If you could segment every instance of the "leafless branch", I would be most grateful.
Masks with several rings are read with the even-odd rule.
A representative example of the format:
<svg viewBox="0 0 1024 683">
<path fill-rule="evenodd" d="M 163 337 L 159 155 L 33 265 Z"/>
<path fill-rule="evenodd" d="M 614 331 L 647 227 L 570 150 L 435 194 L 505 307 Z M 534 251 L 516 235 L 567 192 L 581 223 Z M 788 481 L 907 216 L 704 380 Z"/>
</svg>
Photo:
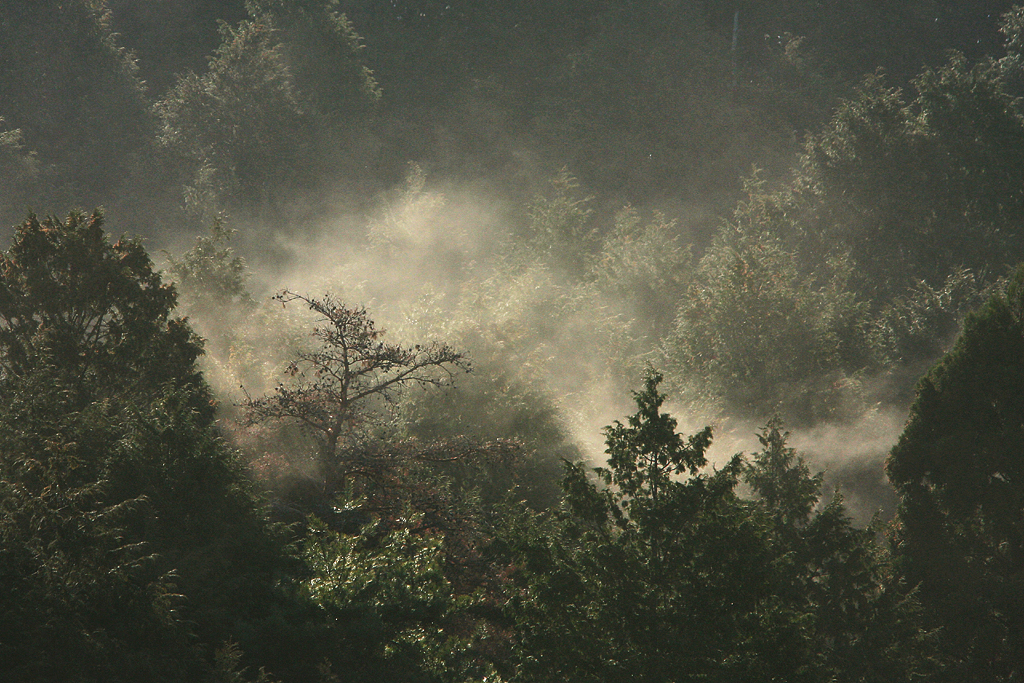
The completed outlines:
<svg viewBox="0 0 1024 683">
<path fill-rule="evenodd" d="M 284 305 L 298 301 L 318 316 L 311 335 L 318 345 L 315 349 L 298 353 L 286 370 L 287 377 L 272 394 L 254 399 L 247 396 L 243 404 L 246 411 L 245 421 L 251 425 L 273 422 L 291 422 L 306 430 L 318 444 L 321 467 L 325 472 L 338 466 L 344 450 L 350 448 L 358 426 L 372 413 L 368 404 L 377 399 L 393 404 L 402 390 L 412 386 L 445 386 L 452 382 L 457 372 L 467 372 L 470 368 L 466 355 L 441 342 L 405 347 L 384 340 L 385 331 L 378 329 L 364 307 L 349 307 L 329 294 L 316 298 L 285 290 L 274 297 Z"/>
</svg>

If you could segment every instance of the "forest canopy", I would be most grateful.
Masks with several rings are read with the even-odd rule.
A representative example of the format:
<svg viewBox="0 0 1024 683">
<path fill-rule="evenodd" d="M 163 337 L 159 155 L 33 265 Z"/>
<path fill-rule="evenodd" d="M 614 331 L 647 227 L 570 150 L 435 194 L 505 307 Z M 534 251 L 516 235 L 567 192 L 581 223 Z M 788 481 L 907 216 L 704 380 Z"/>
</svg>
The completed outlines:
<svg viewBox="0 0 1024 683">
<path fill-rule="evenodd" d="M 392 681 L 876 681 L 1013 682 L 1024 676 L 1021 505 L 1024 326 L 1024 7 L 1007 2 L 687 1 L 190 0 L 147 4 L 122 0 L 9 1 L 0 16 L 0 218 L 10 229 L 0 254 L 0 680 L 28 681 Z"/>
</svg>

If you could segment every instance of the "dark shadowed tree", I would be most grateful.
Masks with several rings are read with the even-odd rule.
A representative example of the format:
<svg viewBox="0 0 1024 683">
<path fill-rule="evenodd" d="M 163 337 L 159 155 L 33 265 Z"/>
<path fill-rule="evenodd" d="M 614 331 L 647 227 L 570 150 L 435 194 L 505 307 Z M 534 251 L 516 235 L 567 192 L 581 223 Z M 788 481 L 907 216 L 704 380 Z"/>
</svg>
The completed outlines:
<svg viewBox="0 0 1024 683">
<path fill-rule="evenodd" d="M 1024 590 L 1021 586 L 1024 575 L 1024 459 L 1024 284 L 1024 269 L 1019 269 L 1005 294 L 997 294 L 968 319 L 953 349 L 921 380 L 908 422 L 887 463 L 887 471 L 900 496 L 895 549 L 910 581 L 920 582 L 922 599 L 936 625 L 941 626 L 941 637 L 950 665 L 947 681 L 1012 681 L 1024 673 Z"/>
<path fill-rule="evenodd" d="M 814 207 L 803 228 L 837 249 L 847 251 L 859 268 L 853 284 L 859 292 L 886 301 L 921 279 L 937 287 L 959 266 L 978 271 L 1015 262 L 1021 255 L 1022 241 L 1018 226 L 1024 211 L 1021 168 L 1008 160 L 1024 153 L 1024 120 L 1015 104 L 1013 88 L 1003 61 L 988 60 L 973 64 L 955 53 L 947 64 L 923 71 L 913 82 L 913 92 L 889 86 L 879 74 L 867 79 L 854 97 L 840 105 L 828 126 L 809 138 L 801 164 L 801 180 L 794 186 Z"/>
<path fill-rule="evenodd" d="M 786 444 L 789 436 L 779 418 L 772 418 L 757 436 L 762 447 L 745 467 L 743 478 L 755 496 L 755 513 L 767 514 L 770 544 L 787 580 L 777 586 L 779 597 L 804 614 L 809 627 L 803 633 L 818 656 L 823 680 L 894 681 L 920 680 L 936 672 L 936 632 L 923 627 L 920 604 L 913 590 L 896 570 L 876 524 L 861 529 L 853 526 L 837 491 L 827 503 L 822 490 L 823 473 L 812 474 L 800 453 Z"/>
<path fill-rule="evenodd" d="M 41 220 L 32 215 L 18 227 L 13 245 L 0 256 L 0 369 L 4 381 L 27 376 L 44 365 L 56 368 L 74 385 L 83 388 L 83 402 L 114 395 L 149 397 L 168 384 L 186 388 L 195 396 L 193 408 L 209 419 L 212 415 L 209 393 L 194 363 L 203 350 L 200 342 L 185 322 L 170 315 L 177 299 L 173 287 L 163 283 L 140 242 L 124 238 L 111 245 L 103 228 L 103 215 L 98 211 L 89 216 L 73 212 L 66 220 L 50 217 Z"/>
<path fill-rule="evenodd" d="M 266 213 L 269 218 L 280 218 L 278 211 L 291 193 L 314 189 L 324 176 L 335 177 L 345 158 L 345 135 L 354 118 L 378 97 L 377 86 L 358 58 L 359 40 L 349 24 L 326 1 L 280 2 L 268 0 L 248 3 L 250 17 L 236 25 L 220 24 L 222 40 L 204 73 L 184 74 L 156 107 L 162 122 L 159 141 L 182 170 L 186 202 L 192 210 L 212 216 L 225 206 Z"/>
<path fill-rule="evenodd" d="M 29 196 L 18 196 L 13 215 L 0 217 L 5 225 L 23 216 L 26 209 L 41 200 L 75 206 L 93 206 L 110 201 L 110 196 L 126 180 L 138 172 L 155 127 L 132 56 L 120 46 L 110 24 L 106 3 L 101 0 L 13 0 L 5 3 L 0 22 L 0 115 L 6 118 L 11 127 L 21 130 L 25 147 L 36 153 L 43 183 L 26 189 L 35 191 Z M 5 188 L 5 194 L 17 188 Z"/>
<path fill-rule="evenodd" d="M 9 589 L 3 592 L 0 669 L 14 680 L 212 680 L 216 667 L 214 651 L 232 639 L 259 661 L 269 652 L 258 643 L 274 630 L 267 617 L 271 604 L 290 609 L 273 583 L 287 562 L 281 546 L 267 525 L 236 458 L 214 431 L 211 395 L 195 364 L 202 346 L 184 321 L 171 317 L 176 293 L 162 281 L 139 242 L 123 239 L 110 245 L 97 212 L 90 217 L 73 213 L 67 220 L 30 218 L 17 229 L 13 245 L 0 256 L 0 573 Z"/>
<path fill-rule="evenodd" d="M 675 420 L 660 409 L 665 397 L 658 391 L 659 375 L 650 371 L 643 390 L 634 394 L 638 410 L 626 423 L 607 427 L 608 467 L 597 472 L 612 488 L 597 488 L 580 465 L 567 465 L 565 506 L 557 517 L 541 520 L 508 516 L 506 541 L 519 568 L 508 608 L 520 631 L 516 661 L 519 681 L 549 680 L 551 676 L 579 681 L 767 680 L 774 675 L 789 681 L 813 681 L 816 668 L 809 641 L 802 637 L 805 617 L 777 597 L 777 587 L 784 579 L 772 557 L 763 520 L 752 516 L 734 492 L 742 466 L 738 456 L 719 471 L 703 472 L 710 429 L 685 439 L 675 431 Z"/>
<path fill-rule="evenodd" d="M 821 480 L 787 444 L 780 422 L 772 421 L 758 434 L 763 448 L 747 466 L 739 455 L 719 470 L 705 471 L 709 429 L 685 439 L 675 431 L 675 420 L 661 410 L 665 396 L 658 391 L 659 375 L 649 370 L 643 390 L 634 394 L 638 410 L 625 424 L 616 423 L 606 429 L 608 468 L 596 470 L 606 486 L 597 488 L 580 465 L 567 465 L 564 506 L 557 514 L 545 517 L 510 509 L 501 521 L 500 546 L 514 560 L 507 611 L 517 624 L 517 649 L 513 658 L 518 680 L 643 681 L 912 681 L 931 673 L 930 633 L 921 631 L 913 596 L 894 575 L 872 529 L 853 529 L 838 498 L 819 510 Z M 743 500 L 734 491 L 742 476 L 757 499 Z"/>
</svg>

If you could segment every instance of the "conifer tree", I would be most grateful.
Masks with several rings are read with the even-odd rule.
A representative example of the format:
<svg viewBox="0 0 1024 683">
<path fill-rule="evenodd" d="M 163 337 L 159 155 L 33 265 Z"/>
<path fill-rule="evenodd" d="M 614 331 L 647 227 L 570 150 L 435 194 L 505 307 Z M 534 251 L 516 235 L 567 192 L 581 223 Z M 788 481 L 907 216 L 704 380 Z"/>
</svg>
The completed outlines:
<svg viewBox="0 0 1024 683">
<path fill-rule="evenodd" d="M 954 347 L 920 382 L 907 426 L 886 462 L 888 475 L 900 495 L 896 551 L 910 581 L 920 582 L 922 599 L 940 632 L 951 663 L 949 681 L 1011 681 L 1024 673 L 1024 612 L 1020 609 L 1024 596 L 1020 583 L 1024 573 L 1024 421 L 1024 269 L 1018 269 L 1005 294 L 996 294 L 978 311 L 969 317 Z"/>
<path fill-rule="evenodd" d="M 13 245 L 0 256 L 0 574 L 7 588 L 0 597 L 0 672 L 11 680 L 115 681 L 119 680 L 210 681 L 216 666 L 214 652 L 233 640 L 262 660 L 259 642 L 268 632 L 263 623 L 272 604 L 284 605 L 273 584 L 284 563 L 283 550 L 267 525 L 235 457 L 215 432 L 210 392 L 195 364 L 203 348 L 185 321 L 172 317 L 176 293 L 159 276 L 140 243 L 125 239 L 109 243 L 98 212 L 89 217 L 75 213 L 66 220 L 28 218 L 16 231 Z"/>
</svg>

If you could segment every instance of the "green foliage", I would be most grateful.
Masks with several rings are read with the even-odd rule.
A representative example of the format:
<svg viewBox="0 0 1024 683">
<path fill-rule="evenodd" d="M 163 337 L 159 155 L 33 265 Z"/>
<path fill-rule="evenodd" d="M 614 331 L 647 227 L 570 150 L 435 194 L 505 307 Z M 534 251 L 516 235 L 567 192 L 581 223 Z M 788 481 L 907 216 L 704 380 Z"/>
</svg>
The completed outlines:
<svg viewBox="0 0 1024 683">
<path fill-rule="evenodd" d="M 660 411 L 665 397 L 658 391 L 659 375 L 651 371 L 643 391 L 634 394 L 638 410 L 626 423 L 607 428 L 609 462 L 599 473 L 610 488 L 597 489 L 579 464 L 566 465 L 566 500 L 560 514 L 545 518 L 506 510 L 500 537 L 516 567 L 507 608 L 520 634 L 514 659 L 516 680 L 548 680 L 552 677 L 586 681 L 666 680 L 911 681 L 931 673 L 931 634 L 921 631 L 915 599 L 894 574 L 873 529 L 853 529 L 838 498 L 819 510 L 821 475 L 812 476 L 801 458 L 788 446 L 780 421 L 772 420 L 758 436 L 764 449 L 746 466 L 738 455 L 719 471 L 701 472 L 710 436 L 708 429 L 685 440 L 675 430 L 675 420 Z M 742 475 L 757 497 L 755 501 L 742 501 L 734 491 Z"/>
<path fill-rule="evenodd" d="M 201 352 L 201 344 L 185 323 L 170 316 L 176 297 L 173 288 L 162 283 L 141 243 L 126 239 L 110 244 L 104 231 L 102 214 L 97 211 L 88 217 L 74 212 L 66 219 L 29 217 L 17 230 L 13 245 L 0 256 L 0 365 L 4 379 L 27 376 L 42 366 L 53 365 L 70 380 L 69 388 L 82 388 L 85 400 L 114 395 L 150 396 L 165 384 L 189 387 L 195 396 L 193 407 L 208 418 L 212 413 L 209 397 L 194 364 Z"/>
<path fill-rule="evenodd" d="M 770 190 L 757 172 L 747 185 L 748 201 L 741 202 L 732 224 L 723 227 L 700 263 L 678 314 L 676 331 L 665 341 L 675 380 L 699 401 L 724 409 L 762 415 L 780 412 L 793 424 L 852 417 L 866 408 L 859 384 L 863 375 L 888 371 L 894 380 L 890 399 L 907 391 L 904 368 L 936 358 L 955 332 L 964 312 L 992 277 L 1022 254 L 1018 225 L 1024 208 L 1020 168 L 1008 161 L 1024 140 L 1024 122 L 1014 103 L 1007 63 L 987 60 L 971 66 L 962 55 L 953 55 L 945 65 L 925 70 L 913 83 L 914 97 L 887 85 L 880 74 L 867 78 L 854 96 L 839 106 L 829 124 L 808 139 L 794 178 L 781 189 Z"/>
<path fill-rule="evenodd" d="M 620 204 L 651 198 L 677 197 L 722 211 L 733 200 L 740 175 L 755 159 L 750 151 L 791 147 L 792 141 L 785 139 L 791 126 L 762 106 L 755 127 L 743 97 L 736 95 L 738 80 L 728 34 L 706 20 L 704 3 L 646 3 L 610 2 L 585 5 L 577 10 L 590 20 L 569 18 L 578 33 L 566 31 L 566 44 L 556 53 L 559 59 L 541 74 L 544 97 L 537 100 L 539 130 L 548 149 L 557 151 L 556 159 L 567 160 L 591 187 L 607 188 L 608 198 Z"/>
<path fill-rule="evenodd" d="M 217 393 L 219 417 L 231 423 L 237 419 L 245 391 L 262 392 L 272 388 L 291 359 L 293 353 L 304 345 L 308 335 L 306 328 L 308 321 L 288 312 L 271 299 L 257 300 L 250 286 L 250 273 L 245 259 L 239 256 L 231 242 L 236 231 L 227 227 L 222 216 L 213 220 L 207 234 L 197 236 L 191 248 L 180 255 L 166 253 L 168 271 L 180 296 L 179 311 L 188 316 L 189 323 L 204 340 L 206 352 L 200 361 L 203 372 Z"/>
<path fill-rule="evenodd" d="M 793 448 L 785 446 L 789 433 L 783 431 L 781 419 L 772 418 L 758 437 L 763 450 L 754 456 L 754 460 L 747 468 L 744 478 L 763 505 L 769 510 L 779 528 L 796 527 L 806 524 L 820 496 L 823 474 L 811 475 L 809 469 Z"/>
<path fill-rule="evenodd" d="M 508 462 L 489 464 L 485 462 L 447 470 L 459 482 L 478 491 L 484 504 L 494 504 L 511 494 L 523 499 L 536 509 L 545 509 L 557 503 L 562 460 L 577 460 L 580 456 L 579 448 L 570 434 L 554 400 L 548 393 L 511 371 L 495 348 L 478 340 L 468 348 L 474 359 L 474 371 L 455 386 L 441 392 L 411 393 L 403 401 L 402 418 L 410 435 L 422 441 L 449 440 L 462 437 L 482 442 L 499 441 L 513 442 L 522 444 L 522 454 L 510 468 Z"/>
<path fill-rule="evenodd" d="M 952 350 L 921 380 L 906 428 L 889 456 L 887 471 L 900 496 L 896 548 L 909 580 L 921 583 L 921 598 L 935 624 L 942 624 L 941 638 L 951 666 L 948 680 L 1012 680 L 1024 665 L 1024 626 L 1017 608 L 1020 602 L 1021 554 L 1024 542 L 1021 532 L 1020 455 L 1024 438 L 1020 420 L 1024 381 L 1024 270 L 1018 270 L 1005 295 L 997 294 L 968 319 Z"/>
<path fill-rule="evenodd" d="M 217 649 L 215 656 L 215 669 L 213 679 L 218 683 L 247 683 L 246 670 L 241 664 L 243 653 L 235 642 L 228 642 L 222 647 Z M 256 677 L 252 679 L 253 683 L 275 683 L 275 679 L 268 675 L 262 667 L 258 671 Z"/>
<path fill-rule="evenodd" d="M 605 408 L 599 391 L 617 385 L 643 363 L 638 357 L 644 349 L 634 338 L 627 317 L 605 298 L 594 282 L 568 283 L 548 256 L 514 243 L 492 266 L 460 288 L 460 298 L 453 304 L 440 295 L 428 297 L 409 316 L 416 325 L 426 325 L 432 337 L 448 340 L 472 357 L 474 371 L 446 391 L 410 395 L 405 404 L 409 430 L 422 438 L 451 438 L 459 433 L 482 440 L 513 439 L 523 444 L 523 456 L 515 472 L 495 472 L 468 479 L 479 483 L 485 501 L 501 499 L 511 486 L 535 508 L 547 508 L 557 500 L 562 460 L 578 460 L 580 452 L 579 440 L 595 412 Z M 581 276 L 592 280 L 594 275 L 582 272 Z"/>
<path fill-rule="evenodd" d="M 1019 67 L 1019 60 L 1024 52 L 1024 20 L 1024 6 L 1015 5 L 1006 12 L 1001 18 L 1000 31 L 1004 37 L 1008 57 L 1011 63 L 1016 62 Z"/>
<path fill-rule="evenodd" d="M 389 256 L 407 255 L 410 250 L 415 248 L 422 239 L 421 225 L 424 220 L 439 220 L 438 211 L 446 204 L 444 195 L 426 190 L 427 176 L 421 166 L 415 163 L 409 163 L 404 183 L 394 201 L 384 202 L 380 217 L 370 221 L 367 232 L 370 242 L 377 248 L 382 250 Z M 430 244 L 428 248 L 432 256 L 443 246 L 439 244 Z"/>
<path fill-rule="evenodd" d="M 787 579 L 780 593 L 806 615 L 813 627 L 806 632 L 812 650 L 817 652 L 823 680 L 855 680 L 868 681 L 913 680 L 935 673 L 935 632 L 923 629 L 918 597 L 906 586 L 881 541 L 876 524 L 864 529 L 854 528 L 837 493 L 827 505 L 822 498 L 823 473 L 813 475 L 802 457 L 786 443 L 789 435 L 778 418 L 771 419 L 757 436 L 762 448 L 745 468 L 743 478 L 754 494 L 756 508 L 768 515 L 770 542 Z"/>
<path fill-rule="evenodd" d="M 0 210 L 3 216 L 20 212 L 22 207 L 17 205 L 37 193 L 40 171 L 38 157 L 35 153 L 25 147 L 22 131 L 18 129 L 7 129 L 5 120 L 0 115 L 0 175 L 7 180 L 8 185 L 0 199 Z"/>
<path fill-rule="evenodd" d="M 121 44 L 136 57 L 139 75 L 151 97 L 159 97 L 172 87 L 178 75 L 192 71 L 201 71 L 205 66 L 209 55 L 213 53 L 220 42 L 217 22 L 224 21 L 234 24 L 246 18 L 245 0 L 192 0 L 188 2 L 139 4 L 131 0 L 106 0 L 105 4 L 110 8 L 109 21 Z"/>
<path fill-rule="evenodd" d="M 1 571 L 9 588 L 4 597 L 4 637 L 0 638 L 0 668 L 21 680 L 132 680 L 141 677 L 164 681 L 208 680 L 210 647 L 248 635 L 239 627 L 261 622 L 269 605 L 280 600 L 273 587 L 274 576 L 283 568 L 281 549 L 267 529 L 231 453 L 190 408 L 186 392 L 172 390 L 149 405 L 110 399 L 81 406 L 79 392 L 69 391 L 63 374 L 47 366 L 4 386 L 5 409 L 0 418 L 4 444 L 0 458 L 3 471 Z"/>
<path fill-rule="evenodd" d="M 626 426 L 618 424 L 607 429 L 610 460 L 604 478 L 628 487 L 599 492 L 578 465 L 567 466 L 565 517 L 547 527 L 518 529 L 511 536 L 523 584 L 509 604 L 521 635 L 517 663 L 519 680 L 545 680 L 553 675 L 574 680 L 752 680 L 761 675 L 781 675 L 788 680 L 808 680 L 808 653 L 796 635 L 801 629 L 799 616 L 769 598 L 773 575 L 761 524 L 749 517 L 733 492 L 739 473 L 739 460 L 733 460 L 724 470 L 679 481 L 668 477 L 670 469 L 696 471 L 702 464 L 711 433 L 706 430 L 686 442 L 674 431 L 675 421 L 658 410 L 664 398 L 657 392 L 658 375 L 651 373 L 644 391 L 635 395 L 639 409 Z M 559 633 L 574 633 L 571 639 L 557 637 Z"/>
<path fill-rule="evenodd" d="M 211 382 L 226 384 L 224 376 L 241 369 L 231 362 L 239 344 L 246 336 L 249 321 L 256 313 L 257 303 L 250 292 L 247 281 L 249 274 L 244 259 L 237 255 L 229 244 L 233 232 L 224 226 L 222 219 L 218 217 L 212 224 L 208 235 L 198 236 L 192 248 L 178 257 L 168 255 L 168 272 L 181 296 L 180 309 L 190 317 L 190 322 L 207 342 L 206 371 Z M 277 330 L 278 335 L 285 336 L 284 330 Z M 232 376 L 230 384 L 238 384 Z"/>
<path fill-rule="evenodd" d="M 209 391 L 194 364 L 202 349 L 186 323 L 170 318 L 176 293 L 162 282 L 139 243 L 125 239 L 111 245 L 101 227 L 101 217 L 74 214 L 66 221 L 29 219 L 19 229 L 13 246 L 0 257 L 0 368 L 0 433 L 1 571 L 12 590 L 4 592 L 4 635 L 0 641 L 1 668 L 21 680 L 210 680 L 212 649 L 257 627 L 273 604 L 287 603 L 274 587 L 275 577 L 287 563 L 279 542 L 268 527 L 234 456 L 215 433 Z"/>
<path fill-rule="evenodd" d="M 311 140 L 305 136 L 312 124 L 298 101 L 291 75 L 269 21 L 244 21 L 237 28 L 221 25 L 223 40 L 204 75 L 188 74 L 181 79 L 157 107 L 163 123 L 159 142 L 179 159 L 179 164 L 189 169 L 186 203 L 195 211 L 215 213 L 220 201 L 244 195 L 266 198 L 278 183 L 302 183 L 311 169 L 304 162 L 311 155 Z"/>
<path fill-rule="evenodd" d="M 153 134 L 153 123 L 132 56 L 120 47 L 110 26 L 106 2 L 92 0 L 46 1 L 14 0 L 5 4 L 0 33 L 0 115 L 21 132 L 25 147 L 33 151 L 45 182 L 19 189 L 30 193 L 6 199 L 14 213 L 2 216 L 3 224 L 18 219 L 28 206 L 41 202 L 91 206 L 107 201 L 121 183 L 135 175 L 140 154 Z M 5 193 L 19 190 L 15 187 L 5 187 Z"/>
<path fill-rule="evenodd" d="M 444 536 L 445 578 L 464 586 L 486 581 L 486 569 L 477 556 L 480 501 L 476 489 L 484 489 L 491 500 L 504 494 L 521 456 L 521 445 L 502 434 L 454 430 L 402 429 L 396 408 L 411 391 L 450 386 L 457 372 L 469 369 L 465 355 L 441 341 L 408 347 L 388 342 L 364 309 L 347 307 L 330 296 L 314 298 L 283 292 L 278 299 L 303 303 L 318 319 L 313 334 L 316 347 L 299 351 L 286 370 L 288 377 L 271 395 L 245 399 L 245 425 L 270 432 L 263 445 L 289 466 L 270 471 L 270 485 L 282 509 L 294 515 L 312 514 L 336 530 L 351 533 L 372 519 L 385 530 L 404 527 L 408 513 L 416 514 L 417 533 L 436 533 Z"/>
<path fill-rule="evenodd" d="M 344 14 L 337 13 L 338 0 L 247 0 L 246 5 L 251 16 L 271 18 L 280 31 L 283 57 L 287 60 L 299 92 L 308 105 L 327 117 L 333 124 L 342 125 L 348 123 L 354 114 L 362 113 L 381 97 L 381 92 L 369 69 L 363 64 L 360 53 L 364 48 L 362 40 Z"/>
<path fill-rule="evenodd" d="M 623 314 L 633 321 L 635 334 L 647 336 L 651 342 L 662 339 L 669 331 L 679 302 L 684 296 L 691 274 L 691 250 L 682 246 L 676 222 L 668 220 L 663 214 L 655 213 L 650 222 L 643 226 L 640 213 L 631 207 L 625 207 L 616 217 L 614 229 L 605 237 L 600 251 L 594 259 L 591 269 L 597 287 L 603 294 L 622 309 Z"/>
<path fill-rule="evenodd" d="M 981 303 L 984 292 L 979 292 L 977 278 L 969 270 L 957 269 L 950 273 L 939 290 L 922 281 L 883 307 L 874 321 L 870 332 L 873 347 L 887 366 L 911 365 L 924 360 L 929 361 L 940 356 L 958 332 L 967 312 Z"/>
<path fill-rule="evenodd" d="M 384 331 L 377 328 L 365 308 L 347 306 L 329 294 L 319 299 L 285 291 L 276 296 L 282 303 L 299 302 L 318 317 L 312 335 L 319 345 L 311 351 L 300 351 L 285 372 L 292 381 L 278 384 L 273 394 L 246 401 L 247 420 L 250 424 L 289 423 L 301 426 L 315 443 L 320 474 L 331 490 L 344 490 L 347 478 L 373 477 L 358 460 L 349 463 L 344 454 L 361 448 L 360 441 L 383 422 L 379 412 L 394 403 L 401 392 L 408 387 L 446 386 L 458 371 L 467 371 L 469 366 L 464 354 L 442 343 L 405 347 L 383 341 Z"/>
<path fill-rule="evenodd" d="M 644 391 L 633 394 L 639 411 L 628 420 L 628 426 L 617 421 L 605 430 L 609 470 L 598 470 L 606 484 L 615 488 L 614 498 L 619 502 L 623 512 L 634 518 L 640 517 L 641 510 L 632 509 L 637 505 L 651 505 L 650 515 L 658 515 L 659 493 L 670 486 L 672 475 L 688 474 L 693 475 L 706 465 L 705 452 L 711 442 L 711 428 L 707 427 L 684 443 L 682 437 L 675 432 L 676 420 L 660 410 L 665 398 L 657 391 L 663 376 L 649 368 L 646 375 Z M 636 519 L 640 523 L 646 520 Z"/>
<path fill-rule="evenodd" d="M 185 681 L 203 671 L 190 628 L 180 611 L 184 604 L 170 577 L 153 563 L 152 548 L 125 533 L 126 527 L 144 522 L 148 503 L 138 490 L 131 496 L 112 496 L 106 476 L 111 460 L 108 449 L 117 442 L 110 438 L 111 418 L 99 404 L 80 412 L 60 389 L 62 376 L 44 368 L 18 384 L 20 391 L 12 391 L 7 381 L 0 427 L 4 445 L 0 454 L 0 506 L 0 573 L 7 588 L 3 593 L 0 668 L 8 676 L 21 681 L 70 680 L 130 680 L 140 676 L 162 681 Z"/>
<path fill-rule="evenodd" d="M 303 556 L 311 572 L 304 589 L 334 627 L 332 635 L 337 645 L 331 660 L 350 680 L 467 681 L 484 679 L 490 671 L 486 664 L 473 657 L 472 647 L 476 634 L 465 630 L 467 612 L 476 600 L 471 596 L 457 595 L 445 572 L 445 557 L 440 536 L 414 534 L 409 528 L 419 526 L 413 519 L 390 531 L 370 526 L 354 537 L 339 534 L 313 522 L 303 546 Z"/>
<path fill-rule="evenodd" d="M 186 170 L 186 203 L 196 212 L 214 215 L 225 204 L 275 211 L 288 192 L 314 187 L 318 174 L 337 161 L 338 128 L 361 102 L 377 96 L 371 77 L 357 61 L 358 39 L 346 21 L 325 2 L 293 3 L 263 2 L 249 5 L 251 18 L 233 27 L 221 24 L 222 41 L 204 74 L 186 74 L 156 107 L 162 121 L 160 142 Z"/>
<path fill-rule="evenodd" d="M 755 215 L 740 209 L 738 224 L 725 226 L 697 267 L 686 298 L 682 301 L 674 332 L 665 343 L 679 383 L 690 386 L 695 399 L 749 415 L 779 413 L 798 424 L 855 414 L 858 403 L 856 373 L 868 363 L 864 308 L 847 287 L 850 265 L 839 258 L 822 265 L 814 275 L 804 274 L 799 257 Z"/>
<path fill-rule="evenodd" d="M 979 271 L 1015 261 L 1022 250 L 1017 225 L 1024 208 L 1020 169 L 1007 161 L 1024 143 L 1024 125 L 997 64 L 990 61 L 972 65 L 956 54 L 947 65 L 923 72 L 913 83 L 917 94 L 909 103 L 899 89 L 887 87 L 879 76 L 868 79 L 856 97 L 840 107 L 827 129 L 809 139 L 802 172 L 818 197 L 820 227 L 827 241 L 847 248 L 860 272 L 859 290 L 887 300 L 918 280 L 941 283 L 957 266 Z"/>
<path fill-rule="evenodd" d="M 862 414 L 876 372 L 893 384 L 939 354 L 992 278 L 1022 256 L 1024 125 L 1020 107 L 1022 8 L 1003 16 L 1007 56 L 997 59 L 993 15 L 1010 3 L 903 2 L 694 2 L 395 0 L 197 0 L 185 3 L 11 1 L 0 17 L 0 212 L 41 201 L 145 204 L 147 230 L 178 215 L 163 192 L 184 185 L 187 206 L 214 224 L 189 252 L 169 262 L 190 312 L 202 317 L 226 384 L 262 391 L 276 361 L 301 348 L 281 391 L 247 403 L 266 430 L 258 446 L 291 465 L 298 494 L 275 501 L 282 518 L 315 512 L 302 533 L 305 567 L 291 565 L 215 427 L 211 394 L 197 368 L 202 346 L 188 325 L 172 316 L 176 298 L 135 240 L 106 241 L 100 214 L 26 220 L 0 260 L 0 652 L 0 673 L 19 680 L 209 680 L 338 678 L 458 681 L 503 675 L 527 680 L 891 681 L 930 677 L 935 639 L 948 666 L 935 680 L 1014 680 L 1022 670 L 1020 494 L 1015 490 L 1024 277 L 970 320 L 954 352 L 927 378 L 889 470 L 902 496 L 895 566 L 871 529 L 857 529 L 792 448 L 779 420 L 767 423 L 754 458 L 707 471 L 708 430 L 684 439 L 663 409 L 658 373 L 647 374 L 634 415 L 605 429 L 609 461 L 596 484 L 581 464 L 566 466 L 561 508 L 551 490 L 555 460 L 579 458 L 578 437 L 631 371 L 662 348 L 690 406 L 758 416 L 779 413 L 798 426 Z M 279 233 L 344 194 L 337 187 L 349 175 L 361 189 L 391 182 L 415 158 L 399 207 L 372 225 L 369 243 L 395 278 L 342 263 L 347 278 L 371 277 L 408 292 L 423 272 L 448 284 L 433 302 L 437 335 L 473 352 L 477 374 L 449 390 L 410 397 L 412 388 L 439 383 L 465 359 L 445 344 L 409 348 L 385 343 L 363 310 L 305 298 L 328 319 L 312 349 L 297 342 L 290 320 L 253 305 L 219 211 L 259 214 Z M 584 183 L 563 170 L 530 206 L 512 246 L 456 232 L 420 169 L 517 199 L 537 192 L 531 179 L 569 163 Z M 107 9 L 180 20 L 123 23 L 142 52 L 156 93 L 180 78 L 154 110 Z M 681 238 L 702 247 L 753 160 L 769 169 L 746 184 L 746 199 L 695 264 Z M 507 492 L 549 515 L 510 508 L 492 516 L 499 538 L 481 532 L 485 511 Z M 805 143 L 791 182 L 767 189 L 840 96 L 848 97 Z M 928 621 L 923 622 L 900 573 L 919 586 Z M 207 18 L 207 27 L 181 32 L 184 17 Z M 519 445 L 535 451 L 518 471 Z M 384 100 L 369 64 L 389 88 Z M 736 495 L 742 480 L 755 500 Z"/>
</svg>

